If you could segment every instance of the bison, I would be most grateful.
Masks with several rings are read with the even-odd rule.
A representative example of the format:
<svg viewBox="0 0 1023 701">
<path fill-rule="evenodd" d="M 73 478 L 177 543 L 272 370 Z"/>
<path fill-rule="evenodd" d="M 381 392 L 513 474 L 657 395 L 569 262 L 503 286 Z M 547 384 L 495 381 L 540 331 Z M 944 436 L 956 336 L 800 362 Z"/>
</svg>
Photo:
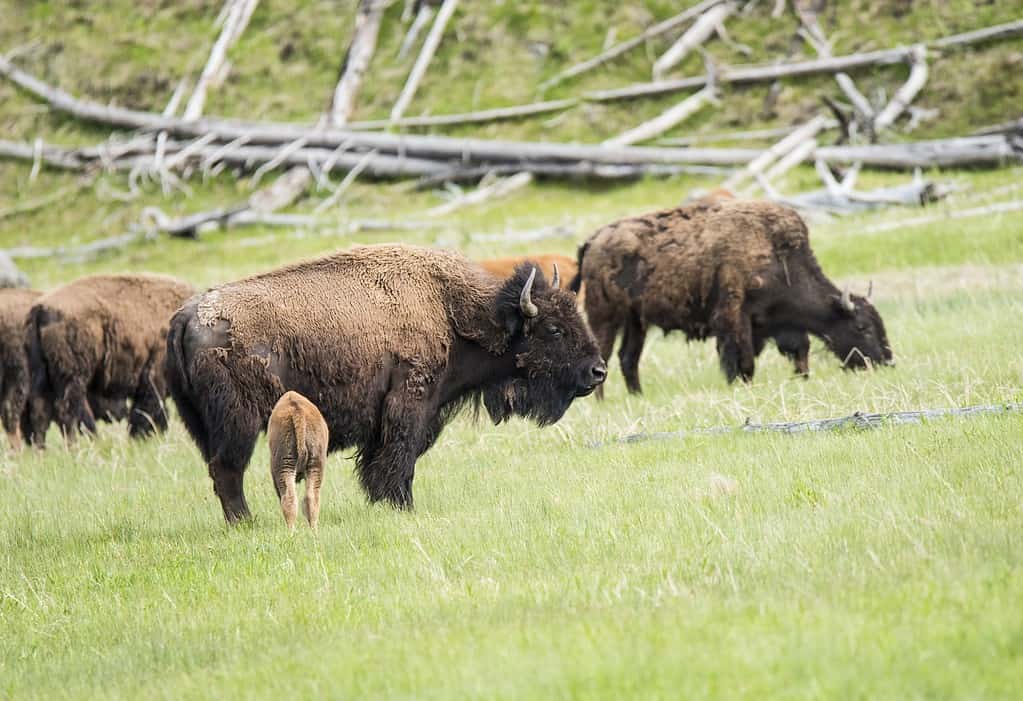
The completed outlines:
<svg viewBox="0 0 1023 701">
<path fill-rule="evenodd" d="M 124 400 L 132 401 L 128 419 L 131 437 L 142 437 L 166 428 L 167 420 L 163 404 L 166 388 L 164 374 L 165 338 L 170 317 L 195 291 L 189 284 L 169 276 L 141 274 L 87 276 L 41 296 L 30 309 L 25 328 L 25 342 L 32 371 L 28 424 L 33 444 L 43 444 L 47 427 L 54 418 L 68 441 L 82 428 L 95 433 L 97 418 L 113 419 L 123 414 Z"/>
<path fill-rule="evenodd" d="M 290 389 L 305 395 L 321 409 L 329 427 L 331 451 L 355 446 L 357 474 L 368 499 L 407 509 L 413 506 L 412 485 L 416 460 L 433 444 L 448 420 L 465 404 L 482 405 L 496 424 L 518 414 L 544 425 L 557 421 L 576 398 L 590 394 L 606 377 L 606 367 L 570 293 L 557 288 L 533 267 L 522 266 L 507 280 L 498 280 L 458 254 L 398 244 L 359 247 L 220 286 L 191 299 L 172 319 L 168 340 L 168 388 L 188 429 L 204 458 L 228 523 L 250 516 L 243 489 L 243 477 L 257 438 L 279 397 Z"/>
<path fill-rule="evenodd" d="M 774 339 L 782 353 L 792 358 L 799 373 L 807 373 L 808 333 L 819 337 L 847 368 L 861 368 L 871 364 L 892 364 L 892 354 L 882 319 L 868 299 L 839 290 L 823 273 L 811 249 L 805 224 L 796 211 L 770 202 L 703 199 L 688 205 L 616 222 L 599 229 L 578 249 L 580 276 L 569 285 L 586 284 L 585 314 L 605 360 L 609 359 L 619 329 L 624 329 L 619 358 L 629 392 L 641 392 L 638 364 L 648 327 L 683 331 L 689 339 L 716 338 L 721 366 L 729 382 L 753 378 L 754 360 L 769 339 Z"/>
<path fill-rule="evenodd" d="M 507 278 L 513 275 L 515 271 L 520 265 L 528 263 L 537 265 L 540 269 L 549 279 L 553 279 L 556 267 L 560 278 L 572 280 L 577 274 L 577 265 L 575 261 L 566 256 L 558 254 L 541 254 L 534 256 L 510 257 L 484 260 L 479 263 L 486 271 L 499 278 Z"/>
<path fill-rule="evenodd" d="M 320 503 L 319 499 L 329 440 L 329 430 L 323 416 L 314 404 L 296 392 L 290 391 L 285 393 L 273 408 L 268 424 L 267 431 L 271 459 L 270 464 L 271 477 L 289 530 L 294 530 L 297 513 L 296 481 L 306 480 L 306 491 L 302 509 L 312 529 L 317 529 Z"/>
<path fill-rule="evenodd" d="M 29 310 L 41 293 L 26 289 L 0 289 L 0 383 L 0 419 L 12 447 L 19 448 L 21 444 L 21 422 L 28 398 L 30 374 L 24 343 L 25 335 L 25 320 Z"/>
</svg>

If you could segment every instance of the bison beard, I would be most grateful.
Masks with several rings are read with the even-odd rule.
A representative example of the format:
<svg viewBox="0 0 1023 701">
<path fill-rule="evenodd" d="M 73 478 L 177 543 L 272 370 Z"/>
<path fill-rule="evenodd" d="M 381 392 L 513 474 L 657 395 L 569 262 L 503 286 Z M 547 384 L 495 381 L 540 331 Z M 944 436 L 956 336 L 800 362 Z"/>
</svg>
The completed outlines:
<svg viewBox="0 0 1023 701">
<path fill-rule="evenodd" d="M 605 366 L 575 306 L 574 296 L 556 288 L 529 267 L 521 267 L 508 281 L 495 280 L 459 255 L 408 246 L 367 246 L 232 283 L 193 298 L 173 317 L 168 338 L 167 371 L 170 392 L 188 429 L 202 453 L 228 523 L 249 516 L 242 480 L 257 438 L 278 398 L 289 389 L 307 396 L 319 407 L 329 427 L 331 451 L 355 446 L 356 469 L 369 501 L 386 500 L 398 508 L 411 508 L 415 460 L 433 444 L 448 420 L 465 404 L 483 405 L 496 423 L 518 414 L 544 425 L 558 421 L 575 397 L 590 393 L 605 378 Z"/>
</svg>

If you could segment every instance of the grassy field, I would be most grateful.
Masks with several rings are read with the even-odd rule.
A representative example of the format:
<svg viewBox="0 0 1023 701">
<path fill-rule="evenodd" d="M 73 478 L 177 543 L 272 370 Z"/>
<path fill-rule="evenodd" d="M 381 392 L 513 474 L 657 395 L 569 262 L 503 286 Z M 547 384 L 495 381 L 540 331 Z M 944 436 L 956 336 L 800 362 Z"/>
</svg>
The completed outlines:
<svg viewBox="0 0 1023 701">
<path fill-rule="evenodd" d="M 1018 414 L 815 435 L 707 435 L 625 444 L 615 440 L 631 434 L 887 411 L 1023 401 L 1023 212 L 918 224 L 915 217 L 1020 198 L 1023 168 L 925 174 L 958 187 L 951 198 L 924 211 L 897 209 L 811 223 L 812 244 L 829 276 L 862 292 L 871 281 L 897 359 L 895 369 L 849 374 L 815 340 L 809 380 L 798 379 L 772 347 L 764 352 L 751 385 L 726 385 L 711 345 L 651 333 L 641 366 L 645 395 L 628 397 L 614 361 L 604 403 L 581 399 L 556 426 L 542 430 L 519 420 L 500 427 L 459 416 L 419 463 L 414 514 L 366 505 L 345 454 L 333 455 L 327 467 L 320 532 L 286 533 L 269 477 L 266 445 L 259 444 L 246 480 L 254 522 L 227 529 L 198 452 L 176 420 L 163 438 L 130 444 L 124 426 L 103 426 L 97 440 L 20 454 L 0 450 L 0 698 L 750 698 L 1009 699 L 1023 684 L 1023 421 Z M 609 187 L 543 183 L 414 231 L 348 232 L 346 222 L 362 218 L 418 219 L 443 193 L 412 191 L 404 184 L 358 182 L 338 211 L 337 230 L 244 229 L 206 234 L 198 241 L 147 241 L 90 261 L 27 260 L 22 267 L 43 290 L 87 273 L 138 270 L 174 273 L 202 287 L 356 243 L 395 241 L 459 248 L 472 257 L 573 251 L 583 236 L 616 217 L 671 205 L 716 179 L 681 177 Z M 160 110 L 184 69 L 198 70 L 219 2 L 22 3 L 0 0 L 0 51 L 29 42 L 19 63 L 77 93 Z M 410 113 L 441 113 L 530 101 L 536 82 L 599 50 L 611 25 L 622 39 L 674 11 L 675 3 L 579 0 L 576 13 L 557 13 L 557 3 L 495 2 L 456 17 L 457 42 L 446 42 Z M 233 59 L 232 78 L 211 96 L 210 113 L 308 121 L 323 107 L 349 27 L 334 3 L 308 2 L 286 17 L 273 3 L 261 3 Z M 251 192 L 245 177 L 190 183 L 192 195 L 167 197 L 152 183 L 134 201 L 122 202 L 123 178 L 103 176 L 83 187 L 75 177 L 0 161 L 0 211 L 63 190 L 59 204 L 0 220 L 0 247 L 71 245 L 122 232 L 150 205 L 181 215 L 241 200 Z M 1019 86 L 1008 79 L 1023 61 L 1018 42 L 932 57 L 932 78 L 920 104 L 942 109 L 942 119 L 920 127 L 923 136 L 964 133 L 974 126 L 1018 117 Z M 837 53 L 883 47 L 1014 19 L 1014 2 L 856 2 L 824 21 Z M 823 81 L 785 85 L 776 114 L 761 114 L 766 87 L 730 90 L 720 111 L 707 113 L 675 134 L 784 124 L 817 107 Z M 596 141 L 666 106 L 655 99 L 637 106 L 580 107 L 552 125 L 546 118 L 485 127 L 482 135 Z M 0 132 L 8 138 L 91 144 L 107 134 L 52 115 L 0 81 Z M 794 29 L 766 21 L 773 3 L 762 3 L 729 31 L 755 51 L 745 58 L 718 41 L 708 47 L 720 61 L 760 63 L 785 54 Z M 409 66 L 375 63 L 357 118 L 384 117 Z M 548 97 L 647 78 L 655 44 Z M 566 234 L 527 245 L 483 240 L 480 236 L 552 227 Z M 905 69 L 890 66 L 857 78 L 864 90 L 897 86 Z M 380 56 L 392 56 L 400 39 L 394 3 L 381 36 Z M 818 185 L 813 169 L 797 169 L 779 186 L 791 193 Z M 906 175 L 862 173 L 861 188 L 902 181 Z M 703 70 L 694 56 L 679 74 Z M 320 192 L 295 207 L 309 212 Z"/>
</svg>

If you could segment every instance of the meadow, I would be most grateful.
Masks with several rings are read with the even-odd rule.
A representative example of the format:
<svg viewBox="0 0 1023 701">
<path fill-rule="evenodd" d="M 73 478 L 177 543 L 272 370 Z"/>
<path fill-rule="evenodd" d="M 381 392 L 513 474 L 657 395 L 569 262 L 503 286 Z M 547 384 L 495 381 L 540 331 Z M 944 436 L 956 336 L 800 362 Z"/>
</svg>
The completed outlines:
<svg viewBox="0 0 1023 701">
<path fill-rule="evenodd" d="M 247 475 L 255 521 L 240 528 L 226 528 L 198 453 L 176 420 L 166 438 L 130 444 L 123 426 L 103 428 L 99 439 L 64 448 L 53 434 L 49 450 L 0 457 L 0 697 L 29 698 L 380 697 L 451 698 L 708 697 L 1009 698 L 1022 685 L 1023 421 L 1018 415 L 932 421 L 924 425 L 796 436 L 734 434 L 618 444 L 621 435 L 881 411 L 1021 401 L 1022 396 L 1023 216 L 1008 214 L 869 234 L 870 226 L 920 213 L 890 211 L 812 225 L 812 236 L 826 271 L 855 288 L 872 282 L 899 363 L 892 369 L 850 374 L 815 341 L 809 380 L 798 379 L 772 347 L 765 350 L 753 384 L 726 385 L 710 344 L 688 344 L 677 336 L 652 337 L 640 366 L 647 393 L 628 397 L 614 362 L 605 402 L 581 399 L 555 427 L 542 430 L 519 420 L 499 427 L 461 415 L 419 463 L 414 514 L 366 505 L 343 453 L 329 459 L 320 531 L 286 534 L 269 478 L 267 452 L 262 441 Z M 226 233 L 198 242 L 148 243 L 87 268 L 186 270 L 203 285 L 350 242 L 276 231 L 239 250 Z M 662 202 L 688 182 L 657 182 L 608 193 L 537 188 L 465 215 L 451 232 L 579 223 Z M 1021 174 L 1013 170 L 992 174 L 945 174 L 968 188 L 944 207 L 1001 198 Z M 32 275 L 50 285 L 79 270 L 41 264 Z M 518 247 L 466 242 L 473 256 L 517 252 Z M 572 241 L 553 239 L 539 247 L 571 253 Z M 388 195 L 367 187 L 365 208 Z M 435 245 L 429 230 L 410 239 Z"/>
<path fill-rule="evenodd" d="M 772 346 L 763 352 L 752 384 L 726 385 L 712 345 L 651 332 L 640 367 L 645 394 L 628 396 L 614 359 L 604 401 L 579 399 L 560 422 L 543 430 L 518 419 L 497 427 L 468 413 L 456 418 L 418 464 L 414 513 L 366 504 L 345 452 L 328 459 L 319 532 L 287 532 L 271 485 L 265 439 L 260 441 L 246 479 L 253 521 L 228 528 L 198 452 L 175 416 L 165 437 L 130 443 L 125 426 L 101 426 L 99 437 L 67 447 L 52 430 L 47 451 L 0 452 L 0 699 L 191 698 L 719 698 L 1008 699 L 1023 690 L 1023 417 L 1015 413 L 827 433 L 685 435 L 686 431 L 877 412 L 1023 402 L 1023 210 L 956 220 L 955 211 L 1021 199 L 1023 167 L 1001 169 L 923 173 L 954 189 L 940 204 L 810 220 L 811 242 L 827 275 L 862 294 L 871 284 L 895 354 L 896 367 L 852 374 L 814 340 L 809 379 L 799 379 Z M 355 244 L 393 241 L 460 249 L 473 258 L 548 252 L 570 254 L 591 231 L 613 219 L 672 205 L 721 178 L 683 176 L 615 185 L 543 182 L 411 230 L 358 230 L 353 221 L 418 220 L 447 193 L 360 179 L 334 211 L 338 226 L 314 230 L 259 227 L 202 233 L 198 240 L 147 239 L 93 259 L 38 258 L 18 261 L 40 290 L 95 272 L 153 271 L 183 276 L 200 288 Z M 183 73 L 202 66 L 219 2 L 18 3 L 0 0 L 0 51 L 23 46 L 17 62 L 57 85 L 102 100 L 160 111 Z M 531 101 L 538 81 L 599 51 L 611 25 L 622 39 L 675 11 L 675 2 L 579 0 L 567 14 L 555 3 L 486 2 L 460 13 L 410 113 L 447 113 Z M 31 164 L 0 162 L 0 247 L 75 245 L 125 231 L 152 205 L 175 217 L 239 201 L 252 191 L 247 175 L 188 181 L 189 192 L 166 194 L 152 181 L 131 198 L 122 176 L 30 172 Z M 312 121 L 333 84 L 350 19 L 335 3 L 302 0 L 289 12 L 263 2 L 234 54 L 231 77 L 211 95 L 208 113 Z M 911 137 L 950 136 L 1018 116 L 1020 43 L 1008 42 L 935 56 L 924 105 L 940 111 Z M 837 53 L 888 47 L 1019 18 L 1013 2 L 888 3 L 857 0 L 826 22 Z M 719 106 L 667 136 L 789 125 L 818 110 L 829 78 L 787 82 L 768 111 L 768 86 L 728 87 Z M 663 110 L 674 97 L 581 107 L 559 116 L 479 127 L 478 136 L 597 142 Z M 78 145 L 107 139 L 107 131 L 54 114 L 0 80 L 0 130 L 6 138 Z M 710 51 L 725 64 L 775 60 L 791 51 L 793 27 L 769 21 L 770 3 L 762 3 Z M 403 31 L 392 3 L 356 118 L 384 117 L 409 67 L 391 60 Z M 644 79 L 666 39 L 542 97 L 555 98 Z M 890 65 L 856 77 L 866 93 L 900 84 L 906 68 Z M 813 168 L 797 168 L 776 186 L 789 194 L 820 186 Z M 908 174 L 863 172 L 859 189 L 904 182 Z M 64 192 L 51 206 L 12 215 L 20 203 Z M 622 443 L 623 436 L 676 431 L 677 437 Z M 514 237 L 538 230 L 559 234 L 528 243 Z M 292 210 L 306 212 L 326 193 L 316 191 Z M 703 70 L 695 54 L 682 73 Z"/>
</svg>

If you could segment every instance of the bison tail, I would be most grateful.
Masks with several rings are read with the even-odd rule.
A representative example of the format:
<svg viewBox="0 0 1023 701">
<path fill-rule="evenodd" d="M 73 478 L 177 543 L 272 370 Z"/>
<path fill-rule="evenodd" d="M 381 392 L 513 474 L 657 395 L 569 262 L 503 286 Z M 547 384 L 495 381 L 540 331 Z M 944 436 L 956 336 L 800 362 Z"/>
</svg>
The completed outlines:
<svg viewBox="0 0 1023 701">
<path fill-rule="evenodd" d="M 194 394 L 184 347 L 184 337 L 187 327 L 187 316 L 179 311 L 171 319 L 167 337 L 167 351 L 165 357 L 165 374 L 168 390 L 178 410 L 178 414 L 198 446 L 205 459 L 209 460 L 211 453 L 206 425 L 194 401 Z"/>
<path fill-rule="evenodd" d="M 577 269 L 576 273 L 569 283 L 568 288 L 569 290 L 578 294 L 581 288 L 582 278 L 582 268 L 584 258 L 589 246 L 589 242 L 587 241 L 578 248 L 577 255 Z"/>
</svg>

